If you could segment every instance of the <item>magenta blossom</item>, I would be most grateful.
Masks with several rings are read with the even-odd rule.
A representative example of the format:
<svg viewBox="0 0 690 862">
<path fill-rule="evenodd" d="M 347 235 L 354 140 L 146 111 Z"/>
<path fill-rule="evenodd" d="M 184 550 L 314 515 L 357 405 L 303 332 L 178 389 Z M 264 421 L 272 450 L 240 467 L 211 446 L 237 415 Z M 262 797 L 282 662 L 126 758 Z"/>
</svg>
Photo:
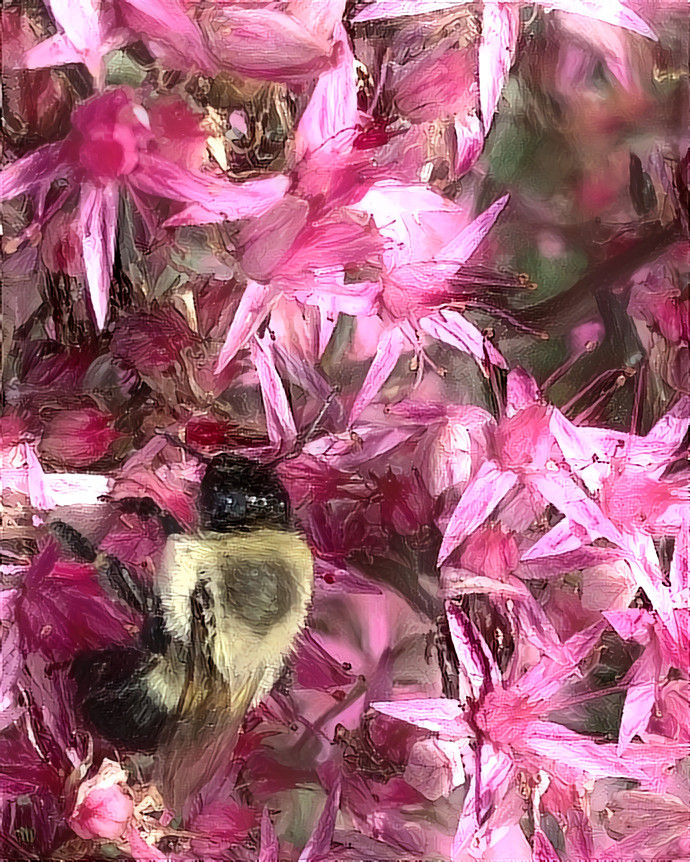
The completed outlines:
<svg viewBox="0 0 690 862">
<path fill-rule="evenodd" d="M 26 52 L 21 61 L 22 66 L 33 69 L 75 63 L 84 63 L 99 85 L 103 83 L 105 55 L 142 39 L 153 56 L 160 58 L 174 68 L 187 69 L 191 63 L 205 73 L 210 73 L 218 66 L 199 28 L 187 15 L 182 4 L 176 0 L 85 0 L 77 5 L 63 0 L 46 0 L 59 31 Z"/>
<path fill-rule="evenodd" d="M 542 798 L 550 784 L 560 785 L 579 780 L 620 775 L 642 782 L 661 779 L 670 765 L 690 751 L 689 746 L 653 743 L 634 746 L 634 754 L 620 756 L 613 745 L 597 745 L 588 739 L 546 718 L 559 702 L 559 693 L 567 679 L 577 673 L 578 665 L 594 647 L 605 625 L 599 623 L 562 644 L 553 644 L 551 651 L 509 686 L 504 683 L 487 645 L 471 623 L 452 603 L 448 605 L 448 616 L 455 647 L 465 679 L 466 701 L 449 699 L 414 699 L 372 704 L 375 708 L 389 715 L 435 732 L 457 745 L 467 772 L 472 776 L 456 834 L 453 852 L 459 854 L 471 845 L 475 852 L 490 847 L 502 833 L 496 828 L 504 822 L 510 805 L 511 780 L 519 769 L 533 775 L 538 791 L 531 796 L 538 824 L 541 820 Z"/>
<path fill-rule="evenodd" d="M 140 196 L 166 197 L 176 202 L 195 205 L 195 220 L 235 219 L 263 212 L 283 196 L 287 185 L 286 178 L 277 177 L 237 184 L 197 170 L 188 170 L 157 151 L 147 112 L 128 88 L 119 88 L 102 94 L 77 107 L 73 113 L 73 130 L 63 142 L 47 144 L 2 170 L 2 200 L 29 193 L 35 200 L 34 220 L 41 226 L 61 209 L 76 186 L 79 190 L 79 199 L 73 220 L 82 250 L 86 282 L 96 323 L 102 329 L 107 319 L 111 272 L 114 254 L 120 190 L 124 189 L 146 209 Z M 67 185 L 46 210 L 46 197 L 52 183 L 61 179 L 68 180 Z"/>
<path fill-rule="evenodd" d="M 81 784 L 78 790 L 75 808 L 69 820 L 70 827 L 82 838 L 116 840 L 123 836 L 133 816 L 134 804 L 132 797 L 126 790 L 127 776 L 123 769 L 116 763 L 106 759 L 102 763 L 97 775 Z"/>
<path fill-rule="evenodd" d="M 575 528 L 593 537 L 603 537 L 619 545 L 623 541 L 619 529 L 608 520 L 580 486 L 571 468 L 573 454 L 570 450 L 562 451 L 552 430 L 553 416 L 561 416 L 560 411 L 544 402 L 533 379 L 520 369 L 513 369 L 508 376 L 508 390 L 506 410 L 493 435 L 493 457 L 481 466 L 465 490 L 447 525 L 439 557 L 440 562 L 445 561 L 461 541 L 485 521 L 513 489 L 520 494 L 523 506 L 516 508 L 516 515 L 523 528 L 541 514 L 549 502 L 566 516 L 565 524 L 575 523 Z M 571 546 L 566 543 L 559 550 L 563 552 L 579 547 L 579 542 Z"/>
</svg>

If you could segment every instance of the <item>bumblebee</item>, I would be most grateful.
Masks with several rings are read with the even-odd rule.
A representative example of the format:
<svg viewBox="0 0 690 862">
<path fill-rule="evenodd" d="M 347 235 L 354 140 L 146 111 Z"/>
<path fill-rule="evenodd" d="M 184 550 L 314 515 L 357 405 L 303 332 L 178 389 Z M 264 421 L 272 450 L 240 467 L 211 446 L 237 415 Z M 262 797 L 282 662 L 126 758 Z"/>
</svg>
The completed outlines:
<svg viewBox="0 0 690 862">
<path fill-rule="evenodd" d="M 313 560 L 309 547 L 295 528 L 286 491 L 271 468 L 235 455 L 223 453 L 208 461 L 197 499 L 200 529 L 194 534 L 184 534 L 177 523 L 147 499 L 124 504 L 143 515 L 159 517 L 168 535 L 155 588 L 147 590 L 119 560 L 98 554 L 85 538 L 63 522 L 53 522 L 52 529 L 73 552 L 96 563 L 122 598 L 146 616 L 137 646 L 84 653 L 76 657 L 70 669 L 86 721 L 105 739 L 130 751 L 159 751 L 161 772 L 157 779 L 166 801 L 174 808 L 203 784 L 230 755 L 245 713 L 268 693 L 276 681 L 296 636 L 305 623 L 313 582 Z"/>
</svg>

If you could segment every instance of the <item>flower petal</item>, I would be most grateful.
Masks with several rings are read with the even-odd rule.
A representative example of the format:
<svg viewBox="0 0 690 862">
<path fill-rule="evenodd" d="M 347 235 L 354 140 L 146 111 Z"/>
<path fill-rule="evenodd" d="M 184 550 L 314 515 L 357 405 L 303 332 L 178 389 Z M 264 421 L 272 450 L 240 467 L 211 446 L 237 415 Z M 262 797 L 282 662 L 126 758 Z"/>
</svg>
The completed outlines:
<svg viewBox="0 0 690 862">
<path fill-rule="evenodd" d="M 264 808 L 262 814 L 260 830 L 260 848 L 258 862 L 279 862 L 280 846 L 270 816 L 268 809 Z"/>
<path fill-rule="evenodd" d="M 446 613 L 453 645 L 461 667 L 465 673 L 470 684 L 472 696 L 475 700 L 486 694 L 492 687 L 501 684 L 501 674 L 484 639 L 470 620 L 453 602 L 446 602 Z"/>
<path fill-rule="evenodd" d="M 496 462 L 487 461 L 481 467 L 466 489 L 452 515 L 445 532 L 438 559 L 439 566 L 471 531 L 480 526 L 517 482 L 518 478 L 514 472 L 502 470 Z"/>
<path fill-rule="evenodd" d="M 79 207 L 79 229 L 82 243 L 86 278 L 90 299 L 98 329 L 103 330 L 108 313 L 111 277 L 114 258 L 119 196 L 119 187 L 115 182 L 103 187 L 87 185 L 83 187 Z"/>
<path fill-rule="evenodd" d="M 471 0 L 379 0 L 367 6 L 353 18 L 353 22 L 357 23 L 361 22 L 425 14 L 467 4 Z"/>
<path fill-rule="evenodd" d="M 252 357 L 259 380 L 266 416 L 268 437 L 275 446 L 293 443 L 297 436 L 296 427 L 283 382 L 276 368 L 270 343 L 270 335 L 266 333 L 263 338 L 255 336 L 251 343 L 251 349 Z"/>
<path fill-rule="evenodd" d="M 484 337 L 480 331 L 459 312 L 453 309 L 443 309 L 419 320 L 419 327 L 433 337 L 474 357 L 482 368 L 487 355 L 492 363 L 502 368 L 508 368 L 505 360 L 495 347 Z"/>
<path fill-rule="evenodd" d="M 234 220 L 263 214 L 284 196 L 290 183 L 287 176 L 280 175 L 239 183 L 234 183 L 212 175 L 192 172 L 161 156 L 148 153 L 140 155 L 138 168 L 131 176 L 133 184 L 142 191 L 160 197 L 167 197 L 190 205 L 166 221 L 166 226 L 210 223 L 225 220 Z"/>
<path fill-rule="evenodd" d="M 58 176 L 66 176 L 72 173 L 71 166 L 63 162 L 65 145 L 61 142 L 44 144 L 34 151 L 14 161 L 0 172 L 0 200 L 8 200 L 23 194 L 30 193 L 38 186 L 47 185 Z"/>
<path fill-rule="evenodd" d="M 455 700 L 439 698 L 420 698 L 394 702 L 380 702 L 372 703 L 371 707 L 386 715 L 435 732 L 440 733 L 453 739 L 469 737 L 471 733 L 468 728 L 463 717 L 463 709 L 460 703 Z"/>
<path fill-rule="evenodd" d="M 357 82 L 355 70 L 355 59 L 343 26 L 339 23 L 335 31 L 339 35 L 338 48 L 338 59 L 334 68 L 321 74 L 308 104 L 302 115 L 295 133 L 295 154 L 297 159 L 315 155 L 319 158 L 330 158 L 350 151 L 352 143 L 358 132 L 360 116 L 357 104 Z"/>
<path fill-rule="evenodd" d="M 358 418 L 361 413 L 373 400 L 395 367 L 408 341 L 398 327 L 388 327 L 382 334 L 379 340 L 375 356 L 352 408 L 349 419 L 350 426 Z"/>
<path fill-rule="evenodd" d="M 256 333 L 269 311 L 270 303 L 276 293 L 270 286 L 250 281 L 247 285 L 236 311 L 224 344 L 221 350 L 215 370 L 216 374 L 220 373 L 229 363 L 240 349 L 245 346 L 251 337 Z"/>
<path fill-rule="evenodd" d="M 435 254 L 435 259 L 439 261 L 451 261 L 460 264 L 466 262 L 478 247 L 491 229 L 508 202 L 510 196 L 506 194 L 489 207 L 464 228 Z"/>
<path fill-rule="evenodd" d="M 504 83 L 513 61 L 520 24 L 518 10 L 504 3 L 485 2 L 482 14 L 482 35 L 478 55 L 481 112 L 485 133 L 488 133 Z"/>
<path fill-rule="evenodd" d="M 329 793 L 318 822 L 304 849 L 299 857 L 299 862 L 316 862 L 326 857 L 331 847 L 336 820 L 340 805 L 341 784 L 338 779 Z"/>
</svg>

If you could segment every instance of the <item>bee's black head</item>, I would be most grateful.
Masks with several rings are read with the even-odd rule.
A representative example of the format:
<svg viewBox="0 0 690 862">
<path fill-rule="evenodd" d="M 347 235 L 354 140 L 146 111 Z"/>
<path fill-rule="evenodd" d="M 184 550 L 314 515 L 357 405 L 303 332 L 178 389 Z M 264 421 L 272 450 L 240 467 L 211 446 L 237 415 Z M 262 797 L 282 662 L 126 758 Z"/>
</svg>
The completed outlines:
<svg viewBox="0 0 690 862">
<path fill-rule="evenodd" d="M 208 466 L 201 483 L 198 506 L 202 527 L 214 532 L 228 532 L 244 526 L 259 526 L 264 525 L 287 526 L 289 519 L 289 499 L 286 491 L 272 470 L 246 458 L 229 454 L 215 456 Z"/>
</svg>

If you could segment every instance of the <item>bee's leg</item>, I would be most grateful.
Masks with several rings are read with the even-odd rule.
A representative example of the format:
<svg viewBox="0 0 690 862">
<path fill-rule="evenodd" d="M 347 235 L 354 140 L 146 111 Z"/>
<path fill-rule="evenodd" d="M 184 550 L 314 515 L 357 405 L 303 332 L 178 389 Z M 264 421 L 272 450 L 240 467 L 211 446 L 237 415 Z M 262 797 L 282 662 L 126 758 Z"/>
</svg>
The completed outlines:
<svg viewBox="0 0 690 862">
<path fill-rule="evenodd" d="M 154 516 L 161 525 L 166 536 L 183 533 L 182 527 L 172 514 L 162 509 L 154 500 L 149 497 L 138 498 L 134 497 L 128 497 L 117 501 L 116 505 L 122 512 L 135 514 L 144 521 Z"/>
<path fill-rule="evenodd" d="M 67 523 L 57 520 L 50 523 L 49 528 L 64 548 L 72 554 L 79 561 L 93 564 L 122 601 L 143 614 L 151 610 L 151 599 L 146 589 L 119 559 L 111 555 L 99 553 L 94 545 L 76 529 Z"/>
<path fill-rule="evenodd" d="M 49 529 L 58 540 L 65 550 L 69 551 L 78 561 L 89 563 L 95 563 L 98 553 L 95 546 L 82 534 L 72 526 L 62 521 L 56 520 L 49 523 Z"/>
</svg>

